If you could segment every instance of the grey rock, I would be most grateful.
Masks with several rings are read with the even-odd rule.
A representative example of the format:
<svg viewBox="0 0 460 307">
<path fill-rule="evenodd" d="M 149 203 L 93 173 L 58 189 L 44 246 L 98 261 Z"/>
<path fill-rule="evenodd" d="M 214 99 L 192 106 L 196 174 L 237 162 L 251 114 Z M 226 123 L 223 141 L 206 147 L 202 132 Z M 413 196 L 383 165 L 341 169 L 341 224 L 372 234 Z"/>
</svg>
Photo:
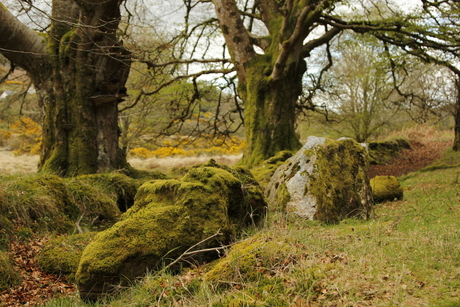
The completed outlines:
<svg viewBox="0 0 460 307">
<path fill-rule="evenodd" d="M 367 148 L 351 139 L 342 138 L 336 141 L 326 140 L 325 138 L 311 136 L 300 150 L 277 169 L 265 191 L 270 210 L 278 210 L 291 212 L 311 220 L 315 219 L 330 222 L 335 222 L 346 217 L 353 216 L 369 217 L 374 202 L 369 184 L 368 173 L 369 166 Z"/>
</svg>

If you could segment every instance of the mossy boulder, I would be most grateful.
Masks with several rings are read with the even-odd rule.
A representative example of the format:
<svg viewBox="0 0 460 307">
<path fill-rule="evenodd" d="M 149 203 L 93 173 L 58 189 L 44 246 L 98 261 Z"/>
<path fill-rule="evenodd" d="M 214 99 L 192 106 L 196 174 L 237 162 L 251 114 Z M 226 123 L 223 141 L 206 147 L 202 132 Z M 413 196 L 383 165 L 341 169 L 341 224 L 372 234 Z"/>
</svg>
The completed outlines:
<svg viewBox="0 0 460 307">
<path fill-rule="evenodd" d="M 396 139 L 392 140 L 375 142 L 371 142 L 368 144 L 370 164 L 376 164 L 381 165 L 385 164 L 390 160 L 396 157 L 405 149 L 412 149 L 408 141 L 404 139 Z"/>
<path fill-rule="evenodd" d="M 395 176 L 376 176 L 370 180 L 370 183 L 374 197 L 374 201 L 379 202 L 392 201 L 396 199 L 400 201 L 403 197 L 403 190 L 398 180 Z"/>
<path fill-rule="evenodd" d="M 248 174 L 212 162 L 205 166 L 193 168 L 180 180 L 157 180 L 146 182 L 140 187 L 135 199 L 135 204 L 122 216 L 121 220 L 110 228 L 98 234 L 83 252 L 76 276 L 78 287 L 82 298 L 95 299 L 111 291 L 111 285 L 126 285 L 149 270 L 157 270 L 178 257 L 191 247 L 200 242 L 196 249 L 217 247 L 227 244 L 249 224 L 256 223 L 264 214 L 266 205 L 261 189 Z M 206 261 L 217 257 L 217 252 L 195 253 L 192 261 Z M 215 236 L 218 232 L 222 235 Z"/>
<path fill-rule="evenodd" d="M 8 289 L 20 283 L 21 279 L 20 276 L 17 271 L 13 266 L 11 261 L 9 258 L 8 254 L 5 252 L 0 251 L 0 292 Z"/>
<path fill-rule="evenodd" d="M 68 235 L 59 236 L 48 241 L 38 255 L 38 264 L 42 270 L 49 274 L 65 275 L 69 280 L 73 281 L 78 267 L 83 250 L 86 247 L 96 234 L 95 232 L 88 232 L 88 233 Z"/>
<path fill-rule="evenodd" d="M 277 169 L 265 191 L 268 201 L 270 210 L 274 210 L 292 212 L 303 217 L 328 222 L 336 222 L 346 217 L 354 216 L 368 218 L 372 209 L 373 201 L 368 176 L 369 163 L 367 148 L 350 139 L 340 139 L 335 141 L 317 137 L 309 137 L 305 145 L 296 154 Z"/>
</svg>

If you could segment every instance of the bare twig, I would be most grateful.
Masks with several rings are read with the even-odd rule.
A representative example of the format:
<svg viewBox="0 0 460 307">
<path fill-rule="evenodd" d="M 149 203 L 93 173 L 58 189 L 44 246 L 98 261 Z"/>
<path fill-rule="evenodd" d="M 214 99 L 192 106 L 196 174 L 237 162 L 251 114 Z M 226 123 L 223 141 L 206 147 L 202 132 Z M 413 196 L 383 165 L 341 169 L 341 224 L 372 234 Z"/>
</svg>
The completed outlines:
<svg viewBox="0 0 460 307">
<path fill-rule="evenodd" d="M 198 250 L 193 251 L 193 249 L 205 242 L 210 240 L 218 236 L 221 236 L 222 234 L 219 229 L 216 233 L 210 236 L 195 244 L 189 248 L 171 263 L 164 267 L 162 271 L 164 271 L 168 269 L 186 257 L 192 255 L 204 252 L 213 251 L 218 251 L 226 248 L 231 245 L 228 245 L 219 247 L 209 248 Z"/>
</svg>

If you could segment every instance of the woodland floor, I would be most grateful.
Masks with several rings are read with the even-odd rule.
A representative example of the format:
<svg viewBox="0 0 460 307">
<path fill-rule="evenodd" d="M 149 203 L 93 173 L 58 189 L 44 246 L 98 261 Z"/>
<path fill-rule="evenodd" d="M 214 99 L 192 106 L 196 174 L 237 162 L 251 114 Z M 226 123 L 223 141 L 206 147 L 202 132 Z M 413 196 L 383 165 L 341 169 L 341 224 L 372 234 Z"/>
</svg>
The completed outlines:
<svg viewBox="0 0 460 307">
<path fill-rule="evenodd" d="M 6 291 L 0 293 L 0 306 L 34 306 L 42 304 L 54 296 L 65 295 L 71 295 L 75 290 L 75 286 L 61 277 L 44 273 L 39 268 L 35 257 L 47 239 L 37 238 L 27 243 L 13 242 L 10 245 L 10 252 L 13 257 L 17 271 L 22 275 L 23 281 L 20 285 Z M 451 141 L 430 141 L 422 143 L 412 141 L 411 145 L 412 149 L 406 149 L 397 157 L 390 161 L 385 165 L 371 165 L 370 170 L 370 178 L 380 175 L 387 175 L 400 176 L 422 168 L 440 158 L 442 152 L 451 145 Z"/>
<path fill-rule="evenodd" d="M 369 178 L 372 178 L 376 176 L 401 176 L 420 169 L 430 164 L 440 158 L 442 154 L 448 147 L 452 145 L 452 141 L 428 141 L 423 143 L 412 141 L 410 144 L 412 149 L 404 149 L 399 156 L 389 161 L 384 165 L 370 165 Z"/>
</svg>

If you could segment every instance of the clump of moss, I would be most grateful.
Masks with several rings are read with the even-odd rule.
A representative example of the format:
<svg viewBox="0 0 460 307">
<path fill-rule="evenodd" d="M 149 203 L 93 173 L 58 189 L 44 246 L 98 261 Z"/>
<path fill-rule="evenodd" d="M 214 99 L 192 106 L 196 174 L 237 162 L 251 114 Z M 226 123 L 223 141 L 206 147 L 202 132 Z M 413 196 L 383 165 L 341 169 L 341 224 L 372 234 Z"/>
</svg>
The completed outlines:
<svg viewBox="0 0 460 307">
<path fill-rule="evenodd" d="M 267 186 L 276 170 L 288 159 L 294 155 L 291 151 L 280 151 L 274 156 L 266 160 L 259 165 L 251 168 L 251 172 L 254 176 L 258 183 L 264 188 Z"/>
<path fill-rule="evenodd" d="M 295 257 L 301 257 L 305 252 L 302 248 L 303 246 L 291 238 L 283 236 L 271 236 L 263 233 L 259 233 L 233 246 L 227 256 L 216 261 L 212 264 L 212 268 L 208 270 L 204 276 L 205 280 L 211 282 L 220 282 L 227 285 L 237 282 L 242 283 L 257 281 L 266 275 L 273 276 L 285 269 L 295 264 Z"/>
<path fill-rule="evenodd" d="M 76 182 L 84 183 L 88 184 L 92 186 L 97 186 L 100 190 L 105 192 L 109 195 L 115 197 L 117 205 L 120 211 L 124 212 L 130 207 L 134 204 L 134 198 L 137 191 L 140 185 L 140 182 L 125 175 L 117 173 L 105 173 L 103 174 L 84 175 L 75 178 L 73 182 L 78 181 Z"/>
<path fill-rule="evenodd" d="M 284 150 L 279 152 L 274 156 L 266 160 L 263 164 L 276 164 L 279 162 L 284 162 L 288 159 L 293 156 L 293 155 L 292 151 L 288 151 Z"/>
<path fill-rule="evenodd" d="M 226 244 L 240 232 L 243 226 L 261 218 L 266 205 L 264 201 L 262 191 L 254 185 L 245 185 L 231 173 L 216 164 L 216 167 L 201 167 L 193 168 L 180 180 L 155 180 L 144 183 L 137 193 L 134 206 L 130 208 L 114 226 L 98 234 L 85 250 L 82 256 L 77 273 L 77 281 L 82 296 L 94 297 L 107 291 L 106 284 L 110 285 L 128 282 L 150 270 L 154 270 L 178 257 L 190 247 L 204 240 L 197 248 L 217 247 Z M 206 261 L 217 256 L 216 252 L 200 253 L 193 256 L 194 261 Z"/>
<path fill-rule="evenodd" d="M 82 253 L 84 249 L 94 237 L 96 233 L 94 231 L 82 234 L 66 235 L 57 237 L 48 241 L 38 255 L 38 263 L 42 270 L 50 274 L 65 275 L 69 280 L 74 281 L 75 276 Z"/>
<path fill-rule="evenodd" d="M 370 184 L 372 189 L 375 201 L 378 202 L 392 201 L 396 199 L 401 200 L 403 197 L 403 190 L 398 180 L 395 176 L 377 176 L 370 180 Z"/>
<path fill-rule="evenodd" d="M 7 253 L 5 252 L 0 251 L 0 291 L 3 291 L 8 289 L 20 283 L 21 278 L 17 271 L 13 266 L 12 263 L 9 258 Z"/>
<path fill-rule="evenodd" d="M 377 164 L 381 165 L 386 163 L 393 158 L 399 155 L 403 149 L 410 149 L 411 147 L 408 141 L 404 139 L 395 139 L 395 140 L 376 142 L 370 142 L 368 146 L 369 154 L 370 164 Z"/>
</svg>

